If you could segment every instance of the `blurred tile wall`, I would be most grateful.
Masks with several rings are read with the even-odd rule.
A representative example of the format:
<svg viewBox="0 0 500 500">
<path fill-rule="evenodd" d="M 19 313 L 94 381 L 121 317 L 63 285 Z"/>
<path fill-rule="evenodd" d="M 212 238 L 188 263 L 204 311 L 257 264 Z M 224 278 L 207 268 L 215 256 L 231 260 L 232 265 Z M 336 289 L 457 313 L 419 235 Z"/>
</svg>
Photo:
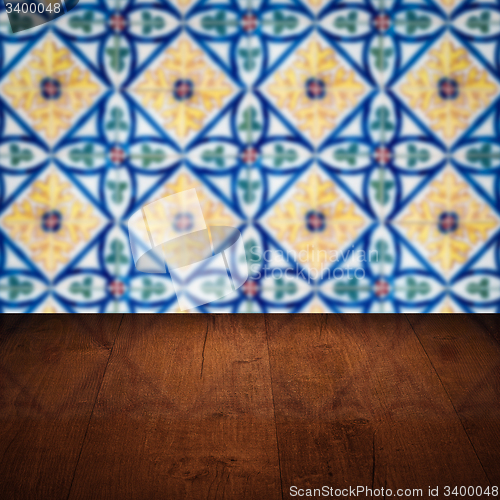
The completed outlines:
<svg viewBox="0 0 500 500">
<path fill-rule="evenodd" d="M 176 312 L 179 306 L 168 275 L 142 274 L 134 268 L 127 232 L 127 219 L 145 203 L 195 186 L 207 224 L 237 226 L 244 237 L 251 278 L 234 294 L 196 309 L 201 312 L 384 312 L 499 311 L 500 301 L 500 105 L 500 3 L 455 0 L 395 1 L 252 0 L 84 1 L 69 13 L 45 25 L 12 34 L 5 10 L 0 17 L 0 308 L 2 312 Z M 218 290 L 218 282 L 207 277 L 202 293 Z"/>
</svg>

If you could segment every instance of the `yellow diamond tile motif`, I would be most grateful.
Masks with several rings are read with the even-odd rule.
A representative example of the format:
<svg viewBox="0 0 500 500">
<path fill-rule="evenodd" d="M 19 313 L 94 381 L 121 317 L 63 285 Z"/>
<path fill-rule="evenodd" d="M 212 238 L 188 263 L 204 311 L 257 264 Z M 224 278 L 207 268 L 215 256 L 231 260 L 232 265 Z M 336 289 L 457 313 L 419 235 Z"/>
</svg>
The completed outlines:
<svg viewBox="0 0 500 500">
<path fill-rule="evenodd" d="M 411 108 L 417 110 L 428 123 L 430 128 L 447 141 L 452 141 L 471 124 L 474 117 L 488 106 L 498 92 L 499 87 L 483 68 L 473 61 L 471 57 L 463 47 L 449 40 L 445 40 L 430 50 L 427 57 L 423 59 L 419 67 L 409 72 L 405 77 L 399 87 L 401 94 Z"/>
<path fill-rule="evenodd" d="M 93 205 L 82 200 L 75 188 L 53 169 L 35 181 L 29 189 L 6 212 L 1 221 L 9 237 L 21 244 L 36 264 L 45 272 L 50 275 L 57 271 L 74 256 L 80 247 L 94 237 L 102 225 L 101 218 Z"/>
<path fill-rule="evenodd" d="M 40 45 L 32 50 L 19 66 L 11 73 L 1 88 L 2 93 L 10 105 L 19 112 L 23 114 L 36 131 L 49 142 L 53 142 L 69 129 L 79 115 L 93 103 L 101 92 L 101 86 L 91 72 L 82 66 L 65 46 L 49 38 Z"/>
<path fill-rule="evenodd" d="M 431 183 L 421 196 L 407 207 L 398 219 L 398 226 L 409 240 L 419 245 L 427 258 L 439 268 L 447 272 L 454 271 L 467 261 L 479 244 L 486 242 L 494 230 L 498 228 L 499 218 L 488 205 L 480 201 L 469 186 L 452 170 L 448 169 L 436 180 Z"/>
<path fill-rule="evenodd" d="M 332 48 L 325 46 L 316 39 L 312 39 L 296 52 L 285 66 L 281 68 L 271 79 L 266 88 L 266 92 L 276 106 L 287 114 L 298 129 L 314 142 L 320 141 L 336 126 L 343 115 L 358 104 L 367 90 L 367 86 L 362 82 L 358 75 L 343 62 Z"/>
<path fill-rule="evenodd" d="M 325 177 L 317 168 L 299 180 L 290 190 L 281 203 L 276 205 L 267 218 L 267 223 L 276 239 L 281 242 L 286 242 L 287 246 L 296 256 L 301 264 L 318 271 L 326 269 L 334 262 L 340 262 L 339 253 L 360 235 L 367 222 L 366 218 L 353 202 L 349 200 L 333 182 Z"/>
<path fill-rule="evenodd" d="M 145 108 L 152 111 L 162 124 L 164 128 L 177 139 L 182 141 L 203 127 L 209 117 L 222 108 L 235 89 L 228 79 L 222 72 L 211 65 L 202 51 L 186 38 L 183 38 L 173 46 L 168 48 L 155 66 L 145 72 L 133 88 L 133 93 Z"/>
</svg>

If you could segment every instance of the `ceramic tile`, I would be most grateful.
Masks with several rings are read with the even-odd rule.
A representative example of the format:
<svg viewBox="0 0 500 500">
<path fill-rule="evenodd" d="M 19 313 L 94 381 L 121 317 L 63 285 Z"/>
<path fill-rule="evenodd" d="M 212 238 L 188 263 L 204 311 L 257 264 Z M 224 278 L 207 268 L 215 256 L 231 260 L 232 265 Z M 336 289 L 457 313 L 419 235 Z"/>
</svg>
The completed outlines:
<svg viewBox="0 0 500 500">
<path fill-rule="evenodd" d="M 13 35 L 4 11 L 0 16 L 0 304 L 1 312 L 178 312 L 179 306 L 169 274 L 143 274 L 135 268 L 128 237 L 127 220 L 147 203 L 195 187 L 206 225 L 235 226 L 242 232 L 250 274 L 248 281 L 231 295 L 199 307 L 192 312 L 500 312 L 500 46 L 500 3 L 452 0 L 394 1 L 261 0 L 83 1 L 69 13 L 49 23 Z M 220 283 L 208 276 L 198 287 L 217 296 Z"/>
</svg>

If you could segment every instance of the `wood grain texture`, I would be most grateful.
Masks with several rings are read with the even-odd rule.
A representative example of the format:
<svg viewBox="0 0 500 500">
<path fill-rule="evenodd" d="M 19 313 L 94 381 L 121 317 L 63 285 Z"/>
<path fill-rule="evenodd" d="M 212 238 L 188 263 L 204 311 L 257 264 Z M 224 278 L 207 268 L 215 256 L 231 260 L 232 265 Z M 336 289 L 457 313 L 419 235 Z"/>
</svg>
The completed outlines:
<svg viewBox="0 0 500 500">
<path fill-rule="evenodd" d="M 498 316 L 310 315 L 135 315 L 123 316 L 26 316 L 0 317 L 0 499 L 96 499 L 117 500 L 182 499 L 269 500 L 289 498 L 290 485 L 306 488 L 364 486 L 371 488 L 423 488 L 448 485 L 484 486 L 500 483 L 500 351 Z"/>
<path fill-rule="evenodd" d="M 480 485 L 485 487 L 490 484 L 465 431 L 446 393 L 425 352 L 404 316 L 344 316 L 330 315 L 313 317 L 300 315 L 295 317 L 267 316 L 271 367 L 284 494 L 286 498 L 291 484 L 303 488 L 319 488 L 324 485 L 339 488 L 360 485 L 376 488 L 423 488 L 448 485 Z"/>
<path fill-rule="evenodd" d="M 499 316 L 495 315 L 474 316 L 470 315 L 437 315 L 427 316 L 409 315 L 408 319 L 427 353 L 456 411 L 460 418 L 480 461 L 492 484 L 500 485 L 500 354 L 499 331 L 500 325 Z"/>
<path fill-rule="evenodd" d="M 281 497 L 277 447 L 264 320 L 263 316 L 151 315 L 126 317 L 115 345 L 94 413 L 72 488 L 70 499 L 131 499 L 138 500 L 168 498 L 173 500 L 230 499 L 274 500 Z"/>
<path fill-rule="evenodd" d="M 71 482 L 96 398 L 101 384 L 112 345 L 122 316 L 80 316 L 76 317 L 36 315 L 2 315 L 0 326 L 0 498 L 12 500 L 32 499 L 66 499 L 69 493 Z"/>
<path fill-rule="evenodd" d="M 475 315 L 468 315 L 469 320 L 476 324 L 477 330 L 481 332 L 480 335 L 485 331 L 500 344 L 500 314 L 479 314 Z"/>
</svg>

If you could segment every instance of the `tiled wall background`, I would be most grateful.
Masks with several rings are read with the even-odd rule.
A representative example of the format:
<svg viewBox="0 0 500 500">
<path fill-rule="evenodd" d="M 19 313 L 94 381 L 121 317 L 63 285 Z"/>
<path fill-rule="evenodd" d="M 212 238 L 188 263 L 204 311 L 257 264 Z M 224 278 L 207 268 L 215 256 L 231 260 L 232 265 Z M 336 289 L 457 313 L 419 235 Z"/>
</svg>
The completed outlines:
<svg viewBox="0 0 500 500">
<path fill-rule="evenodd" d="M 420 0 L 387 1 L 258 0 L 82 1 L 75 10 L 54 22 L 12 35 L 5 11 L 0 18 L 0 302 L 1 311 L 175 312 L 179 307 L 168 276 L 137 273 L 129 251 L 127 218 L 147 201 L 196 186 L 207 224 L 239 226 L 246 243 L 252 278 L 230 298 L 201 307 L 199 311 L 267 312 L 350 311 L 371 312 L 498 311 L 500 304 L 500 124 L 498 103 L 500 84 L 500 5 L 498 1 Z M 207 279 L 204 294 L 219 286 Z"/>
</svg>

